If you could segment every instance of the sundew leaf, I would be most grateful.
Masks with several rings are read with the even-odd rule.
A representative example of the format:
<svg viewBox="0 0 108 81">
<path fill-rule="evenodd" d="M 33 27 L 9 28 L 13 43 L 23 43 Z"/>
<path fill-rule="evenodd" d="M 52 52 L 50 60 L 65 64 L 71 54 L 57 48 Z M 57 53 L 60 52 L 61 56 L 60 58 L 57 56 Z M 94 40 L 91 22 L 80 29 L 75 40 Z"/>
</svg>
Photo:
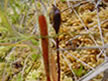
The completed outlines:
<svg viewBox="0 0 108 81">
<path fill-rule="evenodd" d="M 44 65 L 46 73 L 47 81 L 51 81 L 50 78 L 50 74 L 49 70 L 50 72 L 49 63 L 48 50 L 48 42 L 49 44 L 48 38 L 42 38 L 41 41 L 42 50 L 43 54 L 42 53 L 43 57 Z M 40 15 L 38 19 L 40 30 L 40 35 L 43 36 L 48 36 L 47 22 L 45 16 L 44 15 Z M 44 28 L 43 29 L 43 27 L 44 27 Z M 44 40 L 43 41 L 43 39 L 44 39 Z"/>
</svg>

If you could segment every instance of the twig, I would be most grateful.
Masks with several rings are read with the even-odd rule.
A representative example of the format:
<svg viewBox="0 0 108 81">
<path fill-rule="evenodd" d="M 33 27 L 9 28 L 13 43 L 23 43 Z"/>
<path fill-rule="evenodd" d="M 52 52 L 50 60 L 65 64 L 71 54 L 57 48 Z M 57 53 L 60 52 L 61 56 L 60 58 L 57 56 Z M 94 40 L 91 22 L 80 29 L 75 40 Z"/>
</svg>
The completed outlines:
<svg viewBox="0 0 108 81">
<path fill-rule="evenodd" d="M 73 5 L 73 8 L 80 6 L 82 4 L 87 2 L 89 1 L 83 1 L 77 4 Z M 67 10 L 72 8 L 70 5 L 70 7 L 68 6 L 69 7 L 65 9 L 60 12 L 62 13 Z"/>
<path fill-rule="evenodd" d="M 100 37 L 103 45 L 104 47 L 104 39 L 102 34 L 101 25 L 100 19 L 99 16 L 98 5 L 96 7 L 97 16 L 98 26 L 100 33 Z M 103 54 L 106 59 L 106 54 L 104 52 Z"/>
<path fill-rule="evenodd" d="M 70 6 L 71 8 L 71 5 L 69 1 L 70 0 L 67 0 L 68 9 Z M 72 9 L 70 9 L 70 12 L 72 12 Z"/>
<path fill-rule="evenodd" d="M 24 71 L 27 66 L 27 64 L 26 64 L 28 60 L 31 55 L 30 53 L 26 58 L 24 62 L 24 68 L 23 66 L 21 73 L 23 78 L 24 74 Z"/>
<path fill-rule="evenodd" d="M 73 7 L 72 5 L 72 8 L 74 12 L 80 21 L 82 25 L 83 25 L 85 30 L 88 32 L 88 30 L 86 26 L 81 18 L 78 14 L 77 12 Z M 96 45 L 97 47 L 98 45 L 94 38 L 90 33 L 89 35 Z M 103 51 L 101 49 L 98 50 Z"/>
<path fill-rule="evenodd" d="M 13 47 L 10 51 L 5 58 L 6 58 L 6 60 L 11 56 L 13 52 L 16 48 L 17 47 Z"/>
<path fill-rule="evenodd" d="M 81 35 L 76 35 L 76 36 L 72 38 L 67 41 L 66 40 L 66 44 L 71 41 L 83 35 L 84 34 L 79 34 Z M 88 33 L 98 26 L 99 25 L 96 25 L 94 26 L 84 33 Z M 100 23 L 102 24 L 108 21 L 108 19 L 107 19 L 103 21 Z"/>
<path fill-rule="evenodd" d="M 56 6 L 56 0 L 54 0 L 53 4 Z"/>
<path fill-rule="evenodd" d="M 63 49 L 61 46 L 58 50 L 67 52 L 69 56 L 73 57 L 74 58 L 86 66 L 92 69 L 92 70 L 96 70 L 95 69 L 84 62 L 82 61 L 78 58 L 67 51 L 67 49 Z"/>
</svg>

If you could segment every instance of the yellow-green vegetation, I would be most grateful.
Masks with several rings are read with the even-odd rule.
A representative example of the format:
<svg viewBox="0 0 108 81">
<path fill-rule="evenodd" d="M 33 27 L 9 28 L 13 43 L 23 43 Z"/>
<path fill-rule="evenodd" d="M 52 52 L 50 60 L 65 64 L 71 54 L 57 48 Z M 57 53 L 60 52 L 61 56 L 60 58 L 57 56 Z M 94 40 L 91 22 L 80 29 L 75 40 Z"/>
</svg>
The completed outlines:
<svg viewBox="0 0 108 81">
<path fill-rule="evenodd" d="M 55 63 L 56 61 L 56 51 L 54 42 L 51 42 L 54 37 L 53 41 L 56 37 L 54 30 L 49 22 L 49 14 L 46 10 L 44 9 L 47 8 L 49 13 L 50 11 L 52 7 L 52 3 L 54 3 L 54 0 L 42 0 L 42 1 L 44 5 L 41 3 L 34 0 L 1 0 L 0 3 L 0 81 L 46 81 L 46 79 L 41 52 L 40 40 L 41 36 L 39 35 L 39 31 L 37 18 L 40 13 L 41 9 L 43 10 L 46 17 L 48 22 L 49 35 L 48 37 L 50 41 L 49 52 L 50 55 L 53 54 L 55 58 Z M 61 81 L 75 81 L 75 79 L 79 79 L 86 74 L 97 67 L 99 65 L 104 62 L 105 58 L 105 54 L 102 50 L 102 49 L 97 49 L 99 48 L 93 49 L 92 47 L 105 46 L 108 42 L 108 5 L 105 4 L 101 2 L 99 4 L 98 11 L 97 11 L 95 3 L 87 1 L 88 0 L 74 0 L 67 2 L 69 0 L 55 0 L 57 4 L 57 7 L 60 9 L 61 13 L 62 20 L 59 33 L 57 36 L 59 37 L 60 45 L 59 43 L 60 50 L 60 54 L 61 76 Z M 100 81 L 102 78 L 102 74 L 100 73 L 101 74 L 94 78 L 90 81 Z M 76 49 L 83 47 L 91 47 L 90 49 Z M 108 54 L 106 49 L 103 49 L 104 51 L 106 50 L 106 54 Z M 45 8 L 43 9 L 44 6 Z"/>
</svg>

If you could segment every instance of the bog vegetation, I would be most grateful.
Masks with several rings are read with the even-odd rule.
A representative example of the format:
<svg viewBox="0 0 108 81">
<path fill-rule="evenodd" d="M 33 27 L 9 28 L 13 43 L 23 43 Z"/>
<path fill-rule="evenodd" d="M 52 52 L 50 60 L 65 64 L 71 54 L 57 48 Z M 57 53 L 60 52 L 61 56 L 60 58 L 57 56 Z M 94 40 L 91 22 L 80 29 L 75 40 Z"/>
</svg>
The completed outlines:
<svg viewBox="0 0 108 81">
<path fill-rule="evenodd" d="M 46 81 L 46 75 L 48 70 L 45 71 L 45 68 L 50 68 L 49 72 L 51 79 L 52 80 L 59 81 L 59 79 L 62 81 L 75 81 L 79 80 L 83 81 L 83 79 L 89 80 L 92 81 L 101 81 L 103 77 L 104 77 L 102 72 L 108 68 L 106 67 L 103 68 L 101 64 L 103 63 L 103 64 L 107 62 L 108 48 L 107 50 L 108 44 L 108 5 L 107 0 L 0 0 L 0 81 Z M 61 19 L 61 23 L 59 29 L 59 34 L 55 27 L 54 26 L 54 21 L 52 17 L 53 15 L 54 17 L 54 12 L 52 12 L 53 8 L 52 4 L 60 10 Z M 42 32 L 41 32 L 39 27 L 44 25 L 43 21 L 39 23 L 39 18 L 41 14 L 45 17 L 47 28 L 47 32 L 48 36 L 42 36 Z M 48 67 L 44 67 L 45 61 L 42 53 L 42 47 L 46 46 L 47 42 L 49 44 L 48 49 L 48 55 L 49 53 L 47 60 L 49 59 L 49 63 Z M 41 46 L 42 42 L 41 40 L 45 40 L 43 39 L 49 40 L 42 45 Z M 60 68 L 60 76 L 58 76 L 58 68 Z M 57 45 L 58 49 L 56 47 L 56 42 L 59 41 L 59 45 Z M 59 51 L 59 55 L 57 58 L 57 54 L 56 51 Z M 95 73 L 96 76 L 92 76 L 92 73 Z M 60 57 L 59 60 L 58 59 L 57 61 L 58 57 Z M 56 22 L 55 26 L 57 26 Z M 97 69 L 102 69 L 100 70 Z M 91 75 L 90 73 L 91 70 Z"/>
</svg>

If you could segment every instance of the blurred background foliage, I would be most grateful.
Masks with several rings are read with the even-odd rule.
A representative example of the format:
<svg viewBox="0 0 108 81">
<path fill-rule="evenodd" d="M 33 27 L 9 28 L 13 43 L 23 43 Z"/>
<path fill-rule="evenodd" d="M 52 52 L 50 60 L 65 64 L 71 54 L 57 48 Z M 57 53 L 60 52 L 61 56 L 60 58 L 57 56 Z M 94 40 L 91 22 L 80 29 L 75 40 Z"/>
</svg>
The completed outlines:
<svg viewBox="0 0 108 81">
<path fill-rule="evenodd" d="M 36 24 L 36 20 L 35 9 L 34 0 L 0 0 L 0 81 L 23 81 L 31 71 L 32 69 L 36 68 L 35 70 L 40 67 L 40 60 L 37 59 L 39 59 L 41 55 L 39 54 L 41 53 L 39 48 L 39 44 L 38 37 L 36 30 L 37 28 Z M 33 78 L 33 74 L 30 74 L 32 78 Z M 38 76 L 40 74 L 36 75 Z M 36 72 L 38 73 L 40 72 Z M 35 78 L 37 78 L 36 76 Z"/>
<path fill-rule="evenodd" d="M 36 12 L 36 9 L 40 10 L 41 4 L 39 3 L 35 4 L 37 0 L 0 0 L 0 81 L 45 81 L 45 76 L 43 63 L 40 48 L 40 44 L 39 40 L 40 38 L 38 28 L 38 24 L 37 20 L 38 16 L 38 10 Z M 70 46 L 82 46 L 82 47 L 87 45 L 89 46 L 93 45 L 96 46 L 93 41 L 90 37 L 89 35 L 93 35 L 91 36 L 94 37 L 94 41 L 98 43 L 96 44 L 102 45 L 100 38 L 97 21 L 97 16 L 96 9 L 93 7 L 96 6 L 90 2 L 94 0 L 92 0 L 89 2 L 80 4 L 84 0 L 75 0 L 76 2 L 73 0 L 72 5 L 76 8 L 70 12 L 71 9 L 68 9 L 68 4 L 67 6 L 66 0 L 56 0 L 60 2 L 56 4 L 60 10 L 60 11 L 64 11 L 61 15 L 62 15 L 62 22 L 60 30 L 60 37 L 59 35 L 60 41 L 60 47 L 66 48 L 70 48 Z M 84 75 L 90 71 L 90 68 L 85 66 L 81 64 L 78 60 L 79 59 L 85 62 L 87 64 L 93 67 L 95 67 L 100 64 L 104 61 L 103 56 L 102 56 L 98 59 L 96 59 L 96 56 L 100 53 L 99 49 L 89 49 L 85 50 L 84 49 L 80 50 L 68 50 L 68 52 L 64 51 L 61 55 L 65 55 L 61 56 L 62 74 L 61 78 L 65 81 L 72 81 L 73 73 L 72 75 L 71 69 L 67 66 L 69 65 L 66 61 L 65 63 L 64 57 L 68 59 L 71 64 L 70 65 L 73 70 L 73 71 L 78 78 L 82 77 Z M 103 8 L 101 5 L 99 13 L 101 22 L 102 22 L 108 18 L 107 12 L 108 8 Z M 103 32 L 106 43 L 108 42 L 108 33 L 107 27 L 108 29 L 107 20 L 105 24 L 105 21 L 102 25 Z M 49 4 L 51 0 L 42 0 L 49 9 L 48 5 L 52 5 L 53 4 Z M 55 52 L 55 47 L 53 50 L 53 46 L 51 42 L 52 47 L 50 51 L 53 51 L 53 54 L 57 54 Z M 83 24 L 88 27 L 87 32 L 84 28 Z M 71 41 L 69 43 L 65 44 L 65 42 L 69 41 L 72 37 L 72 44 Z M 78 58 L 78 59 L 76 59 L 70 56 L 71 55 L 72 55 Z M 48 24 L 49 29 L 52 27 L 50 25 L 48 21 Z M 53 28 L 52 28 L 51 32 L 49 33 L 54 34 L 54 32 L 52 32 Z M 45 11 L 45 8 L 43 8 L 43 11 Z M 102 78 L 99 75 L 99 79 Z M 79 21 L 84 21 L 83 23 Z M 90 0 L 85 0 L 85 1 L 89 1 Z M 65 12 L 64 10 L 66 9 L 67 9 Z M 95 80 L 94 80 L 92 81 L 97 81 Z M 40 7 L 38 8 L 35 7 Z M 77 18 L 82 18 L 80 19 Z"/>
</svg>

